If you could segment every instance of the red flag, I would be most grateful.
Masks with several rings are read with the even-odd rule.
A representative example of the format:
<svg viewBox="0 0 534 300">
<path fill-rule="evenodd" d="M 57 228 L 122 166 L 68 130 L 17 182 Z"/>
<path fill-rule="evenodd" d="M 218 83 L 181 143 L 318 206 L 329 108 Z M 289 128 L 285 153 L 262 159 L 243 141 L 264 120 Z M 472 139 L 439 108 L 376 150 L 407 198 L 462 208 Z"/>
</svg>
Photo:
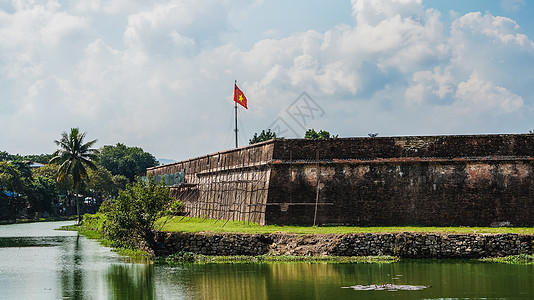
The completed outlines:
<svg viewBox="0 0 534 300">
<path fill-rule="evenodd" d="M 235 83 L 234 97 L 234 101 L 238 103 L 244 107 L 244 108 L 248 109 L 247 104 L 247 100 L 243 92 L 238 88 L 236 84 Z"/>
</svg>

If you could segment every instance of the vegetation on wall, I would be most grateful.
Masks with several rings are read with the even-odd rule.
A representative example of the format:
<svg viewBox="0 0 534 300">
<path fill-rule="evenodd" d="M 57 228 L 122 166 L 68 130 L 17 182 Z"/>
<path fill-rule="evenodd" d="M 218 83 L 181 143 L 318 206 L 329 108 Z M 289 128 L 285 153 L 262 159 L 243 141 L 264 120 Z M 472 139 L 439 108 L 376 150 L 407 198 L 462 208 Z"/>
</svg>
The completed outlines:
<svg viewBox="0 0 534 300">
<path fill-rule="evenodd" d="M 309 139 L 325 139 L 336 138 L 339 136 L 337 135 L 333 135 L 331 136 L 329 132 L 324 130 L 319 130 L 321 131 L 317 132 L 313 129 L 308 129 L 305 134 L 304 137 L 304 138 Z"/>
<path fill-rule="evenodd" d="M 249 141 L 249 143 L 250 145 L 266 141 L 273 139 L 276 139 L 277 137 L 276 133 L 271 131 L 269 128 L 267 131 L 263 130 L 262 131 L 259 135 L 256 132 L 254 135 Z M 278 137 L 278 138 L 282 138 L 280 137 Z"/>
</svg>

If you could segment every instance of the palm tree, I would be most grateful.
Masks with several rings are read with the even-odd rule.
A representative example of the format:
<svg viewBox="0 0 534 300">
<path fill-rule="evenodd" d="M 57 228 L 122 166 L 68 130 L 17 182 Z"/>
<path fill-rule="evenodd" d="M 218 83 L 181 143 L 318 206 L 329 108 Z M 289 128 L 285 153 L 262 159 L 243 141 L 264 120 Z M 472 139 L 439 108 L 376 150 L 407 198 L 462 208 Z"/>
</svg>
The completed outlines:
<svg viewBox="0 0 534 300">
<path fill-rule="evenodd" d="M 84 144 L 84 140 L 86 133 L 80 133 L 78 128 L 71 128 L 70 133 L 64 132 L 60 140 L 53 141 L 60 147 L 55 152 L 53 157 L 49 163 L 61 163 L 60 167 L 57 174 L 57 182 L 61 181 L 66 175 L 71 175 L 74 183 L 76 206 L 77 207 L 78 223 L 81 223 L 80 206 L 78 195 L 79 189 L 83 179 L 87 178 L 86 166 L 92 169 L 97 169 L 93 162 L 96 158 L 96 150 L 91 148 L 98 140 L 93 140 Z"/>
</svg>

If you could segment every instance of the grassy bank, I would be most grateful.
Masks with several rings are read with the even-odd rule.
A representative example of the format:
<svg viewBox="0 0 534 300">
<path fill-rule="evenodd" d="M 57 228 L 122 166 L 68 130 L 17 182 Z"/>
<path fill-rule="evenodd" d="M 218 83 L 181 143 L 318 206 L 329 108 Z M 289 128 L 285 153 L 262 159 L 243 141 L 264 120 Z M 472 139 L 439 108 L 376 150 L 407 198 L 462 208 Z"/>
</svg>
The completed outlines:
<svg viewBox="0 0 534 300">
<path fill-rule="evenodd" d="M 112 248 L 116 252 L 120 255 L 129 257 L 135 259 L 149 259 L 150 255 L 146 252 L 140 249 L 133 248 L 129 247 L 125 247 L 113 241 L 103 238 L 100 232 L 104 220 L 103 216 L 98 214 L 94 215 L 86 214 L 81 225 L 74 224 L 76 225 L 65 226 L 61 228 L 62 230 L 77 231 L 81 234 L 90 239 L 98 240 L 101 245 Z"/>
<path fill-rule="evenodd" d="M 521 264 L 534 265 L 534 255 L 522 254 L 518 254 L 520 255 L 515 255 L 503 257 L 497 257 L 485 258 L 478 260 L 483 262 L 498 263 L 517 264 Z"/>
<path fill-rule="evenodd" d="M 386 233 L 409 232 L 447 233 L 469 234 L 467 233 L 499 233 L 534 234 L 534 228 L 513 228 L 509 227 L 501 228 L 465 227 L 348 227 L 341 226 L 319 227 L 285 226 L 261 226 L 251 223 L 231 221 L 227 222 L 207 219 L 174 217 L 161 219 L 159 224 L 164 231 L 183 232 L 215 232 L 261 234 L 266 234 L 279 232 L 299 234 L 337 234 L 360 233 Z M 165 257 L 152 258 L 156 262 L 169 264 L 194 263 L 266 263 L 289 262 L 322 263 L 391 263 L 400 261 L 399 257 L 387 256 L 347 257 L 329 256 L 292 256 L 288 255 L 276 256 L 269 255 L 251 256 L 210 256 L 186 252 L 181 252 Z M 66 227 L 70 230 L 76 230 L 89 238 L 98 239 L 103 245 L 114 248 L 119 254 L 130 257 L 147 259 L 149 255 L 144 251 L 120 246 L 113 242 L 102 238 L 99 233 L 105 220 L 103 214 L 85 215 L 82 226 L 75 225 Z M 476 261 L 490 263 L 534 264 L 534 255 L 522 255 L 474 260 Z"/>
<path fill-rule="evenodd" d="M 186 263 L 198 263 L 202 264 L 209 263 L 270 263 L 293 262 L 318 263 L 391 263 L 399 261 L 399 258 L 392 256 L 376 256 L 354 257 L 324 256 L 293 256 L 289 255 L 277 256 L 266 255 L 254 256 L 246 256 L 242 255 L 236 256 L 210 256 L 186 252 L 180 252 L 172 255 L 161 257 L 151 258 L 149 254 L 142 250 L 125 247 L 118 245 L 112 241 L 105 239 L 100 235 L 99 231 L 102 227 L 104 220 L 103 215 L 85 215 L 83 225 L 72 225 L 63 227 L 62 230 L 68 230 L 77 231 L 89 238 L 98 240 L 102 245 L 113 248 L 118 254 L 136 259 L 150 259 L 158 263 L 170 264 L 170 265 Z"/>
<path fill-rule="evenodd" d="M 510 233 L 530 235 L 534 235 L 534 227 L 501 227 L 497 228 L 483 227 L 425 227 L 413 226 L 391 227 L 360 227 L 338 226 L 322 226 L 318 227 L 306 226 L 279 226 L 275 225 L 261 226 L 257 224 L 237 221 L 230 221 L 218 220 L 194 218 L 173 217 L 168 219 L 165 218 L 160 220 L 160 225 L 163 225 L 162 230 L 170 232 L 218 232 L 239 233 L 266 234 L 278 232 L 301 234 L 337 234 L 360 233 L 387 233 L 410 232 L 443 233 L 456 233 L 460 234 L 475 233 Z"/>
<path fill-rule="evenodd" d="M 77 220 L 77 216 L 60 216 L 58 217 L 52 217 L 34 218 L 26 219 L 6 220 L 2 220 L 0 221 L 0 225 L 4 225 L 22 223 L 44 222 L 46 222 L 65 221 L 72 220 Z"/>
<path fill-rule="evenodd" d="M 250 256 L 238 255 L 240 256 L 209 256 L 187 252 L 178 253 L 157 259 L 157 261 L 169 264 L 194 263 L 286 263 L 290 262 L 305 263 L 392 263 L 400 261 L 398 257 L 390 256 L 365 256 L 351 257 L 329 256 L 293 256 L 289 255 L 277 256 L 268 255 Z"/>
</svg>

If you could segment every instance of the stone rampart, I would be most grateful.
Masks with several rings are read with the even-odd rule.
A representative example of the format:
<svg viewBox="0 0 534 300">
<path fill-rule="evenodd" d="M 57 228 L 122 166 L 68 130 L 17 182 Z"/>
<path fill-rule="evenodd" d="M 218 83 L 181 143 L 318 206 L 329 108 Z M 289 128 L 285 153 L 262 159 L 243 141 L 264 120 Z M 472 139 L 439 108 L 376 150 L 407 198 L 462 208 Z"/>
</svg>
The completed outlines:
<svg viewBox="0 0 534 300">
<path fill-rule="evenodd" d="M 158 251 L 159 255 L 168 255 L 179 252 L 190 252 L 199 254 L 228 256 L 233 255 L 292 255 L 315 256 L 327 255 L 336 256 L 366 256 L 389 255 L 405 258 L 469 258 L 498 257 L 521 254 L 534 254 L 534 236 L 530 235 L 510 234 L 458 234 L 406 232 L 400 233 L 327 234 L 304 235 L 279 233 L 271 234 L 242 234 L 220 233 L 172 233 L 158 232 L 157 239 L 162 248 Z"/>
<path fill-rule="evenodd" d="M 147 173 L 155 175 L 171 174 L 184 171 L 185 175 L 185 182 L 179 187 L 170 187 L 171 196 L 181 200 L 185 205 L 185 210 L 188 215 L 218 219 L 248 221 L 265 224 L 265 212 L 270 175 L 268 164 L 272 159 L 272 154 L 274 145 L 272 142 L 253 145 L 215 153 L 183 161 L 147 169 Z"/>
<path fill-rule="evenodd" d="M 368 159 L 407 158 L 417 157 L 422 158 L 457 158 L 506 157 L 517 157 L 534 156 L 534 134 L 501 134 L 499 135 L 453 135 L 431 136 L 410 136 L 363 138 L 343 138 L 323 140 L 297 139 L 278 140 L 274 148 L 273 159 L 278 160 L 304 160 L 327 159 L 357 159 L 364 160 Z"/>
<path fill-rule="evenodd" d="M 388 226 L 407 225 L 430 226 L 491 226 L 496 223 L 507 223 L 517 226 L 534 226 L 534 178 L 533 161 L 529 158 L 506 159 L 498 158 L 489 159 L 413 159 L 409 160 L 387 159 L 364 161 L 273 162 L 271 169 L 270 189 L 267 202 L 266 219 L 268 224 L 313 224 L 315 218 L 316 225 L 329 224 L 364 226 Z"/>
<path fill-rule="evenodd" d="M 186 215 L 226 220 L 252 221 L 263 225 L 267 224 L 385 226 L 409 225 L 432 226 L 491 226 L 500 222 L 516 226 L 534 226 L 534 134 L 510 134 L 506 135 L 424 136 L 365 138 L 344 138 L 324 140 L 294 139 L 275 140 L 216 153 L 176 163 L 148 169 L 148 173 L 159 175 L 185 170 L 185 184 L 171 188 L 171 194 L 185 203 Z"/>
</svg>

